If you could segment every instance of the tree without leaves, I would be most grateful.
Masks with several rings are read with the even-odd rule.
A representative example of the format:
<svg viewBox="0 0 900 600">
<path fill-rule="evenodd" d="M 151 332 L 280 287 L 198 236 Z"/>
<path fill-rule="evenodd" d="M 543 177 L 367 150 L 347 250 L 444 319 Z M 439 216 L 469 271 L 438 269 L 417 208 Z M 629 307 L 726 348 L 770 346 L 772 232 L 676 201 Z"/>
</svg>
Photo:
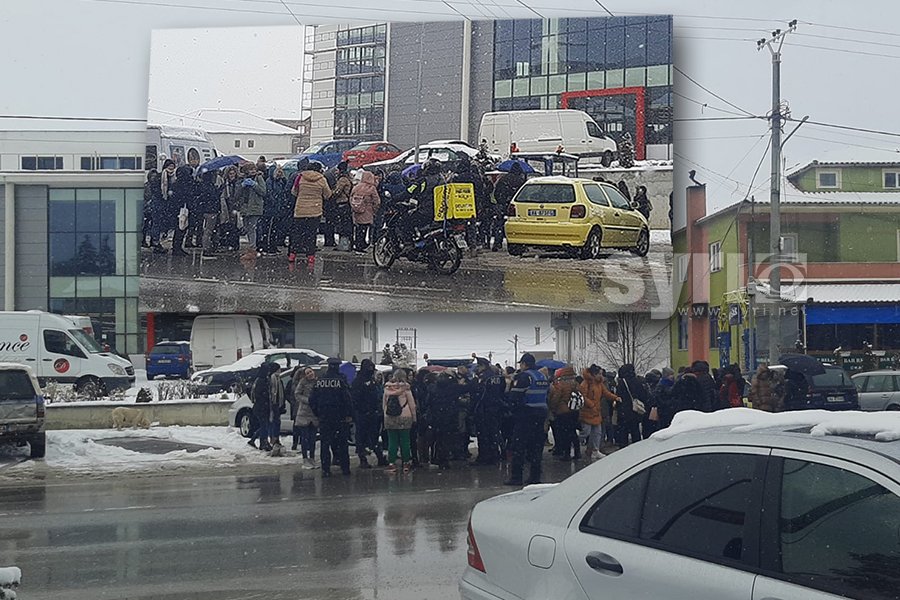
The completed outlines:
<svg viewBox="0 0 900 600">
<path fill-rule="evenodd" d="M 633 364 L 637 373 L 641 374 L 654 367 L 662 354 L 665 344 L 664 333 L 669 324 L 665 321 L 655 322 L 645 315 L 638 313 L 617 313 L 612 320 L 616 325 L 618 336 L 615 341 L 607 341 L 606 332 L 591 339 L 582 352 L 581 361 L 586 365 L 600 361 L 604 363 L 602 366 L 609 368 L 617 368 L 625 364 Z"/>
</svg>

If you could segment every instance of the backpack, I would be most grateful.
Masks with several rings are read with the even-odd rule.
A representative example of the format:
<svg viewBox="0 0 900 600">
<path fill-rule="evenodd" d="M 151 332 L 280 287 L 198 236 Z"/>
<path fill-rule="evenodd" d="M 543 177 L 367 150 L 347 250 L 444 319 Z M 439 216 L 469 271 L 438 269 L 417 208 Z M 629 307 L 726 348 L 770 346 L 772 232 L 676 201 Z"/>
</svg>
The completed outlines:
<svg viewBox="0 0 900 600">
<path fill-rule="evenodd" d="M 578 389 L 572 390 L 568 404 L 568 408 L 572 411 L 577 412 L 581 410 L 584 406 L 584 398 L 582 394 Z"/>
<path fill-rule="evenodd" d="M 406 404 L 401 405 L 400 402 L 399 397 L 395 395 L 391 395 L 388 399 L 385 414 L 391 417 L 397 417 L 401 416 Z"/>
</svg>

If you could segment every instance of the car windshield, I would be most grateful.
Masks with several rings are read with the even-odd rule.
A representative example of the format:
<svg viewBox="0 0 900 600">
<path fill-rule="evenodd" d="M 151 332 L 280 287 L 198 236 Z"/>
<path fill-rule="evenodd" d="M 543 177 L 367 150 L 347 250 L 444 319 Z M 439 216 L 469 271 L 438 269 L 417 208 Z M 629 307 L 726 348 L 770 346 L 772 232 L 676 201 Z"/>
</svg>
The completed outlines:
<svg viewBox="0 0 900 600">
<path fill-rule="evenodd" d="M 825 367 L 826 373 L 812 376 L 812 381 L 814 386 L 819 388 L 842 387 L 851 387 L 855 385 L 847 373 L 842 368 L 836 367 Z"/>
<path fill-rule="evenodd" d="M 327 144 L 326 142 L 319 142 L 321 143 L 314 144 L 309 147 L 303 151 L 303 154 L 315 154 L 320 153 Z"/>
<path fill-rule="evenodd" d="M 546 203 L 573 203 L 575 200 L 575 193 L 572 184 L 538 183 L 523 186 L 515 198 L 515 202 Z"/>
<path fill-rule="evenodd" d="M 354 146 L 349 150 L 352 151 L 365 151 L 370 149 L 373 145 L 372 143 L 361 143 Z"/>
<path fill-rule="evenodd" d="M 174 344 L 159 344 L 152 349 L 150 353 L 151 355 L 166 354 L 181 354 L 181 346 Z"/>
<path fill-rule="evenodd" d="M 35 392 L 30 378 L 26 372 L 21 370 L 5 370 L 0 372 L 0 400 L 9 400 L 34 399 Z"/>
<path fill-rule="evenodd" d="M 76 341 L 90 353 L 100 353 L 104 351 L 102 346 L 92 337 L 86 334 L 83 330 L 77 329 L 72 329 L 67 331 Z"/>
</svg>

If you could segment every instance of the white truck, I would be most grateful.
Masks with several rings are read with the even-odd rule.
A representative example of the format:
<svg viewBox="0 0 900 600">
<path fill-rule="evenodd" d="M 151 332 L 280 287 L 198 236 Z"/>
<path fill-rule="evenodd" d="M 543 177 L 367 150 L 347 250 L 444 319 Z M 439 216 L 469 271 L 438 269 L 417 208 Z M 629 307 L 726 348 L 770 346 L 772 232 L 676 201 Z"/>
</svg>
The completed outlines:
<svg viewBox="0 0 900 600">
<path fill-rule="evenodd" d="M 588 114 L 582 111 L 569 109 L 532 110 L 489 112 L 483 115 L 479 131 L 479 142 L 486 142 L 488 152 L 507 155 L 514 151 L 530 153 L 553 153 L 559 151 L 584 157 L 600 157 L 601 165 L 608 166 L 617 155 L 617 145 Z"/>
<path fill-rule="evenodd" d="M 269 327 L 265 320 L 259 315 L 218 315 L 200 315 L 194 319 L 191 332 L 190 347 L 195 371 L 199 371 L 231 364 L 255 351 L 269 348 L 274 345 Z"/>
<path fill-rule="evenodd" d="M 126 389 L 134 385 L 135 378 L 134 369 L 130 362 L 114 354 L 105 352 L 95 339 L 73 323 L 71 317 L 40 311 L 0 312 L 0 362 L 24 364 L 31 368 L 42 386 L 51 381 L 63 384 L 73 384 L 79 393 L 93 397 L 101 396 L 115 389 Z"/>
<path fill-rule="evenodd" d="M 146 170 L 153 168 L 161 170 L 165 160 L 170 159 L 174 160 L 177 166 L 188 164 L 193 160 L 201 164 L 216 157 L 217 153 L 214 143 L 205 131 L 195 128 L 152 124 L 147 126 L 147 140 L 144 165 Z"/>
</svg>

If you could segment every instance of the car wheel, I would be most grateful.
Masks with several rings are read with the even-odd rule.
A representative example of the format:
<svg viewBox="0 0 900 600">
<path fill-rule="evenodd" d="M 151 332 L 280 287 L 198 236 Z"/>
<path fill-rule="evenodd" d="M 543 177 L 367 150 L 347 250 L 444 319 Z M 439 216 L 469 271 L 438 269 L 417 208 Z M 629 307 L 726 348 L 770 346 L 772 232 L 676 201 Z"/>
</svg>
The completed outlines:
<svg viewBox="0 0 900 600">
<path fill-rule="evenodd" d="M 635 247 L 630 251 L 634 254 L 640 257 L 648 255 L 650 243 L 649 238 L 649 233 L 646 229 L 642 229 L 638 237 Z"/>
<path fill-rule="evenodd" d="M 249 409 L 243 409 L 238 414 L 236 418 L 238 428 L 241 435 L 246 438 L 250 438 L 256 426 L 252 413 Z"/>
<path fill-rule="evenodd" d="M 100 398 L 107 394 L 106 386 L 104 384 L 99 378 L 92 376 L 86 376 L 76 382 L 75 387 L 76 392 L 92 399 Z"/>
<path fill-rule="evenodd" d="M 606 150 L 601 157 L 601 166 L 608 167 L 612 163 L 613 159 L 613 155 L 611 151 Z"/>
<path fill-rule="evenodd" d="M 894 404 L 892 404 L 885 409 L 888 411 L 900 411 L 900 405 Z"/>
<path fill-rule="evenodd" d="M 46 451 L 46 432 L 42 432 L 31 438 L 29 443 L 30 447 L 30 458 L 44 458 Z"/>
<path fill-rule="evenodd" d="M 525 250 L 525 246 L 520 244 L 515 244 L 507 243 L 507 250 L 510 255 L 515 256 L 520 256 L 524 254 Z"/>
<path fill-rule="evenodd" d="M 601 230 L 595 226 L 591 231 L 581 251 L 581 258 L 585 260 L 596 259 L 600 257 L 602 245 L 602 237 Z"/>
</svg>

